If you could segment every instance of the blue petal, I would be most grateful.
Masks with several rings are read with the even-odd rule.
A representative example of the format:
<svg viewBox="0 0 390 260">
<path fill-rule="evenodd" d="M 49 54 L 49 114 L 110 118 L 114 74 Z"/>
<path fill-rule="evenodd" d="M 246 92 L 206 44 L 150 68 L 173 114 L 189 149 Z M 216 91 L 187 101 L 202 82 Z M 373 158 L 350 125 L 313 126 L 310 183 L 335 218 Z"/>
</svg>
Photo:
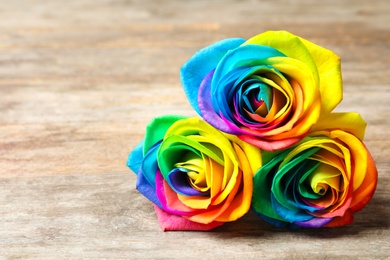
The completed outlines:
<svg viewBox="0 0 390 260">
<path fill-rule="evenodd" d="M 200 111 L 198 105 L 198 93 L 200 85 L 204 78 L 211 70 L 215 69 L 220 61 L 225 55 L 228 51 L 234 49 L 238 47 L 245 42 L 245 39 L 239 38 L 228 38 L 213 44 L 198 51 L 185 63 L 181 69 L 181 81 L 186 95 L 191 105 L 196 111 L 200 115 Z"/>
<path fill-rule="evenodd" d="M 218 86 L 213 88 L 213 84 L 211 87 L 212 104 L 214 109 L 224 115 L 224 117 L 230 120 L 230 121 L 234 121 L 234 118 L 232 114 L 232 104 L 228 104 L 233 100 L 233 95 L 235 95 L 237 88 L 234 83 L 244 75 L 248 75 L 253 68 L 249 67 L 240 67 L 228 72 L 222 80 L 220 81 Z M 212 81 L 214 83 L 214 76 Z"/>
<path fill-rule="evenodd" d="M 143 160 L 143 147 L 144 141 L 142 141 L 135 147 L 128 157 L 128 160 L 126 164 L 133 172 L 137 174 Z"/>
<path fill-rule="evenodd" d="M 278 215 L 283 218 L 287 221 L 292 223 L 297 222 L 301 222 L 310 220 L 314 218 L 314 217 L 308 214 L 301 210 L 297 209 L 293 210 L 285 207 L 277 201 L 277 200 L 273 194 L 271 194 L 271 200 L 273 208 Z"/>
<path fill-rule="evenodd" d="M 152 202 L 161 208 L 163 208 L 162 204 L 161 203 L 158 199 L 156 191 L 156 186 L 154 186 L 146 179 L 142 170 L 140 168 L 140 170 L 138 173 L 136 186 L 137 190 Z"/>
<path fill-rule="evenodd" d="M 157 168 L 158 170 L 157 154 L 161 144 L 161 140 L 149 149 L 149 150 L 143 159 L 142 163 L 141 168 L 142 171 L 144 176 L 151 185 L 156 186 L 155 179 Z"/>
<path fill-rule="evenodd" d="M 226 118 L 235 123 L 235 120 L 231 113 L 232 113 L 232 105 L 228 102 L 232 102 L 233 98 L 237 93 L 242 85 L 251 75 L 256 74 L 259 70 L 264 69 L 268 69 L 274 71 L 275 73 L 279 73 L 278 71 L 268 65 L 261 65 L 259 60 L 259 65 L 253 66 L 244 66 L 235 68 L 230 71 L 226 71 L 226 73 L 223 77 L 218 80 L 218 84 L 215 83 L 217 80 L 215 76 L 213 76 L 211 84 L 211 89 L 212 103 L 214 110 L 219 111 Z M 235 50 L 228 53 L 239 53 L 238 49 Z M 244 47 L 240 47 L 240 49 Z"/>
<path fill-rule="evenodd" d="M 249 44 L 233 50 L 229 51 L 221 60 L 216 68 L 213 79 L 212 84 L 212 89 L 213 89 L 220 84 L 220 80 L 228 73 L 240 67 L 252 67 L 262 65 L 267 65 L 264 60 L 271 57 L 285 57 L 285 55 L 277 50 L 271 47 L 266 46 L 254 45 Z"/>
<path fill-rule="evenodd" d="M 232 95 L 235 95 L 238 86 L 235 83 L 239 83 L 258 69 L 269 67 L 266 62 L 265 59 L 272 57 L 285 57 L 285 55 L 272 47 L 256 45 L 244 45 L 230 51 L 222 58 L 215 70 L 211 84 L 211 94 L 214 96 L 212 100 L 214 109 L 219 109 L 224 116 L 232 121 L 234 121 L 231 115 L 230 106 L 232 106 L 226 102 L 232 100 Z"/>
</svg>

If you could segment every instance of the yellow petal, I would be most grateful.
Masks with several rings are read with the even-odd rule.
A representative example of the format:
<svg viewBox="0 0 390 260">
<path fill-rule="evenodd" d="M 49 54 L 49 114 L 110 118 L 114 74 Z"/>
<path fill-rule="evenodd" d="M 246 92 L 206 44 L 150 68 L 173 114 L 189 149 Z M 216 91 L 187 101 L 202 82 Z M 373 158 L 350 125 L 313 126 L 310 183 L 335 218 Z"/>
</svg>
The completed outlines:
<svg viewBox="0 0 390 260">
<path fill-rule="evenodd" d="M 320 164 L 320 165 L 309 177 L 309 181 L 312 188 L 314 192 L 319 193 L 323 192 L 324 193 L 322 189 L 327 186 L 329 186 L 338 191 L 340 191 L 340 186 L 339 188 L 340 181 L 340 177 L 341 173 L 338 169 L 327 164 Z"/>
<path fill-rule="evenodd" d="M 251 171 L 253 174 L 259 170 L 259 169 L 262 165 L 262 158 L 260 149 L 242 140 L 235 135 L 228 134 L 224 134 L 227 138 L 236 144 L 239 145 L 246 155 L 248 159 L 249 157 L 250 159 L 250 163 Z"/>
<path fill-rule="evenodd" d="M 177 195 L 178 199 L 186 206 L 191 208 L 194 209 L 206 209 L 209 207 L 211 200 L 209 197 L 197 196 L 189 196 L 178 194 Z"/>
<path fill-rule="evenodd" d="M 320 87 L 321 97 L 323 101 L 322 104 L 322 114 L 325 115 L 329 113 L 341 102 L 342 98 L 342 83 L 341 66 L 340 57 L 331 51 L 315 44 L 303 38 L 299 38 L 303 44 L 304 44 L 311 54 L 317 67 L 318 72 L 320 80 Z"/>
<path fill-rule="evenodd" d="M 253 37 L 245 42 L 243 45 L 248 44 L 253 44 L 269 46 L 274 48 L 286 55 L 286 56 L 294 59 L 299 60 L 306 64 L 312 72 L 317 86 L 319 82 L 319 78 L 317 70 L 316 63 L 311 54 L 304 43 L 303 43 L 301 38 L 286 31 L 268 31 Z M 312 48 L 312 46 L 309 47 Z"/>
<path fill-rule="evenodd" d="M 337 129 L 341 129 L 347 132 L 351 133 L 357 137 L 361 140 L 363 140 L 366 126 L 366 122 L 358 113 L 352 112 L 347 112 L 345 113 L 331 113 L 323 117 L 312 127 L 310 135 L 316 135 L 315 131 L 328 130 Z"/>
<path fill-rule="evenodd" d="M 331 131 L 331 138 L 343 140 L 342 141 L 347 144 L 353 159 L 353 166 L 354 170 L 353 174 L 353 190 L 356 190 L 361 185 L 365 178 L 367 169 L 368 159 L 368 154 L 366 149 L 362 142 L 357 138 L 353 135 L 343 131 L 339 130 Z"/>
<path fill-rule="evenodd" d="M 339 104 L 342 99 L 342 81 L 340 57 L 333 52 L 327 49 L 313 43 L 303 38 L 297 36 L 285 31 L 268 31 L 253 37 L 245 42 L 243 45 L 248 44 L 254 44 L 270 46 L 278 50 L 287 56 L 301 61 L 307 65 L 313 73 L 316 85 L 320 89 L 322 100 L 322 114 L 325 115 L 329 113 Z"/>
<path fill-rule="evenodd" d="M 234 147 L 240 162 L 240 166 L 242 170 L 242 175 L 238 176 L 242 178 L 241 186 L 242 184 L 242 189 L 240 193 L 236 195 L 234 199 L 230 204 L 228 208 L 215 220 L 217 221 L 225 222 L 228 221 L 234 221 L 241 217 L 246 213 L 247 213 L 250 208 L 253 189 L 253 173 L 251 170 L 249 158 L 247 154 L 245 154 L 241 147 L 236 144 L 233 144 Z M 237 185 L 240 185 L 240 182 L 237 182 Z"/>
</svg>

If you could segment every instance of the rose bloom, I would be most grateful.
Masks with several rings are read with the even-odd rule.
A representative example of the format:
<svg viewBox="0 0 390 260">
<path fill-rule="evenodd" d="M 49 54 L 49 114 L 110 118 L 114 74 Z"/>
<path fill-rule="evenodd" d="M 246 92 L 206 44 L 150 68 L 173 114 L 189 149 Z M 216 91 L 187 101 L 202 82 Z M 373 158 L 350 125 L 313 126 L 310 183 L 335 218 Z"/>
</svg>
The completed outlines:
<svg viewBox="0 0 390 260">
<path fill-rule="evenodd" d="M 224 132 L 236 135 L 243 140 L 265 150 L 277 150 L 289 147 L 301 140 L 320 118 L 329 114 L 342 99 L 342 84 L 340 68 L 340 58 L 331 51 L 285 31 L 269 31 L 258 35 L 248 40 L 237 38 L 225 39 L 200 50 L 184 64 L 181 70 L 181 80 L 186 94 L 193 108 L 209 123 Z"/>
<path fill-rule="evenodd" d="M 133 150 L 129 157 L 128 165 L 137 175 L 137 189 L 146 197 L 155 204 L 155 208 L 160 225 L 165 230 L 208 230 L 221 225 L 225 222 L 234 221 L 243 216 L 250 209 L 253 186 L 253 174 L 261 167 L 261 154 L 258 148 L 244 142 L 235 136 L 223 133 L 199 118 L 186 118 L 178 116 L 162 116 L 151 121 L 147 127 L 144 141 Z"/>
<path fill-rule="evenodd" d="M 356 113 L 333 113 L 313 127 L 313 131 L 305 138 L 294 146 L 283 151 L 264 153 L 263 158 L 264 166 L 254 175 L 254 187 L 252 207 L 257 214 L 270 223 L 280 227 L 286 226 L 323 227 L 330 227 L 347 225 L 353 221 L 353 214 L 363 208 L 373 196 L 377 182 L 377 171 L 374 161 L 362 141 L 365 127 L 365 121 Z"/>
</svg>

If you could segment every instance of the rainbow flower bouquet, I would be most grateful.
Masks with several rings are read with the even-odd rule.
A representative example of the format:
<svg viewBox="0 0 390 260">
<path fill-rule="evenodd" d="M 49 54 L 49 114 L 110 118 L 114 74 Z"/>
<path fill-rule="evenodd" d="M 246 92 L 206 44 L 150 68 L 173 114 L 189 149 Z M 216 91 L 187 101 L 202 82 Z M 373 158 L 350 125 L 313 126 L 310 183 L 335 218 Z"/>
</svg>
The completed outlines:
<svg viewBox="0 0 390 260">
<path fill-rule="evenodd" d="M 137 175 L 137 189 L 153 203 L 159 223 L 163 230 L 209 230 L 228 222 L 233 222 L 252 210 L 263 220 L 279 227 L 306 227 L 313 228 L 343 226 L 352 222 L 354 213 L 362 209 L 372 197 L 377 184 L 377 171 L 374 161 L 363 142 L 366 123 L 359 114 L 352 112 L 338 113 L 332 112 L 342 99 L 342 81 L 339 57 L 331 51 L 285 31 L 267 31 L 248 40 L 237 38 L 225 39 L 198 51 L 181 67 L 181 81 L 188 100 L 200 117 L 189 118 L 178 115 L 166 115 L 155 118 L 147 126 L 144 140 L 131 152 L 127 164 Z"/>
</svg>

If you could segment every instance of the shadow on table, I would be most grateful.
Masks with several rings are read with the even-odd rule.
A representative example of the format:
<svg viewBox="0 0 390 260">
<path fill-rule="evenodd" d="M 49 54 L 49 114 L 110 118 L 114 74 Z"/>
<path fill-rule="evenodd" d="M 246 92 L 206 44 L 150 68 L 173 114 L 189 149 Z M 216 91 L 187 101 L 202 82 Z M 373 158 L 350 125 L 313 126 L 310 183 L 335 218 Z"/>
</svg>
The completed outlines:
<svg viewBox="0 0 390 260">
<path fill-rule="evenodd" d="M 311 229 L 305 228 L 300 229 L 278 228 L 272 226 L 256 216 L 253 212 L 249 212 L 246 216 L 233 223 L 227 223 L 211 232 L 213 234 L 217 237 L 225 238 L 249 237 L 253 237 L 257 236 L 262 237 L 270 237 L 282 234 L 298 234 L 301 236 L 309 236 L 319 238 L 336 238 L 346 236 L 352 236 L 364 233 L 382 232 L 383 230 L 388 229 L 390 225 L 389 220 L 390 204 L 388 199 L 384 197 L 375 198 L 375 196 L 363 210 L 355 214 L 355 221 L 351 224 L 343 227 Z M 229 236 L 225 234 L 229 232 Z"/>
</svg>

